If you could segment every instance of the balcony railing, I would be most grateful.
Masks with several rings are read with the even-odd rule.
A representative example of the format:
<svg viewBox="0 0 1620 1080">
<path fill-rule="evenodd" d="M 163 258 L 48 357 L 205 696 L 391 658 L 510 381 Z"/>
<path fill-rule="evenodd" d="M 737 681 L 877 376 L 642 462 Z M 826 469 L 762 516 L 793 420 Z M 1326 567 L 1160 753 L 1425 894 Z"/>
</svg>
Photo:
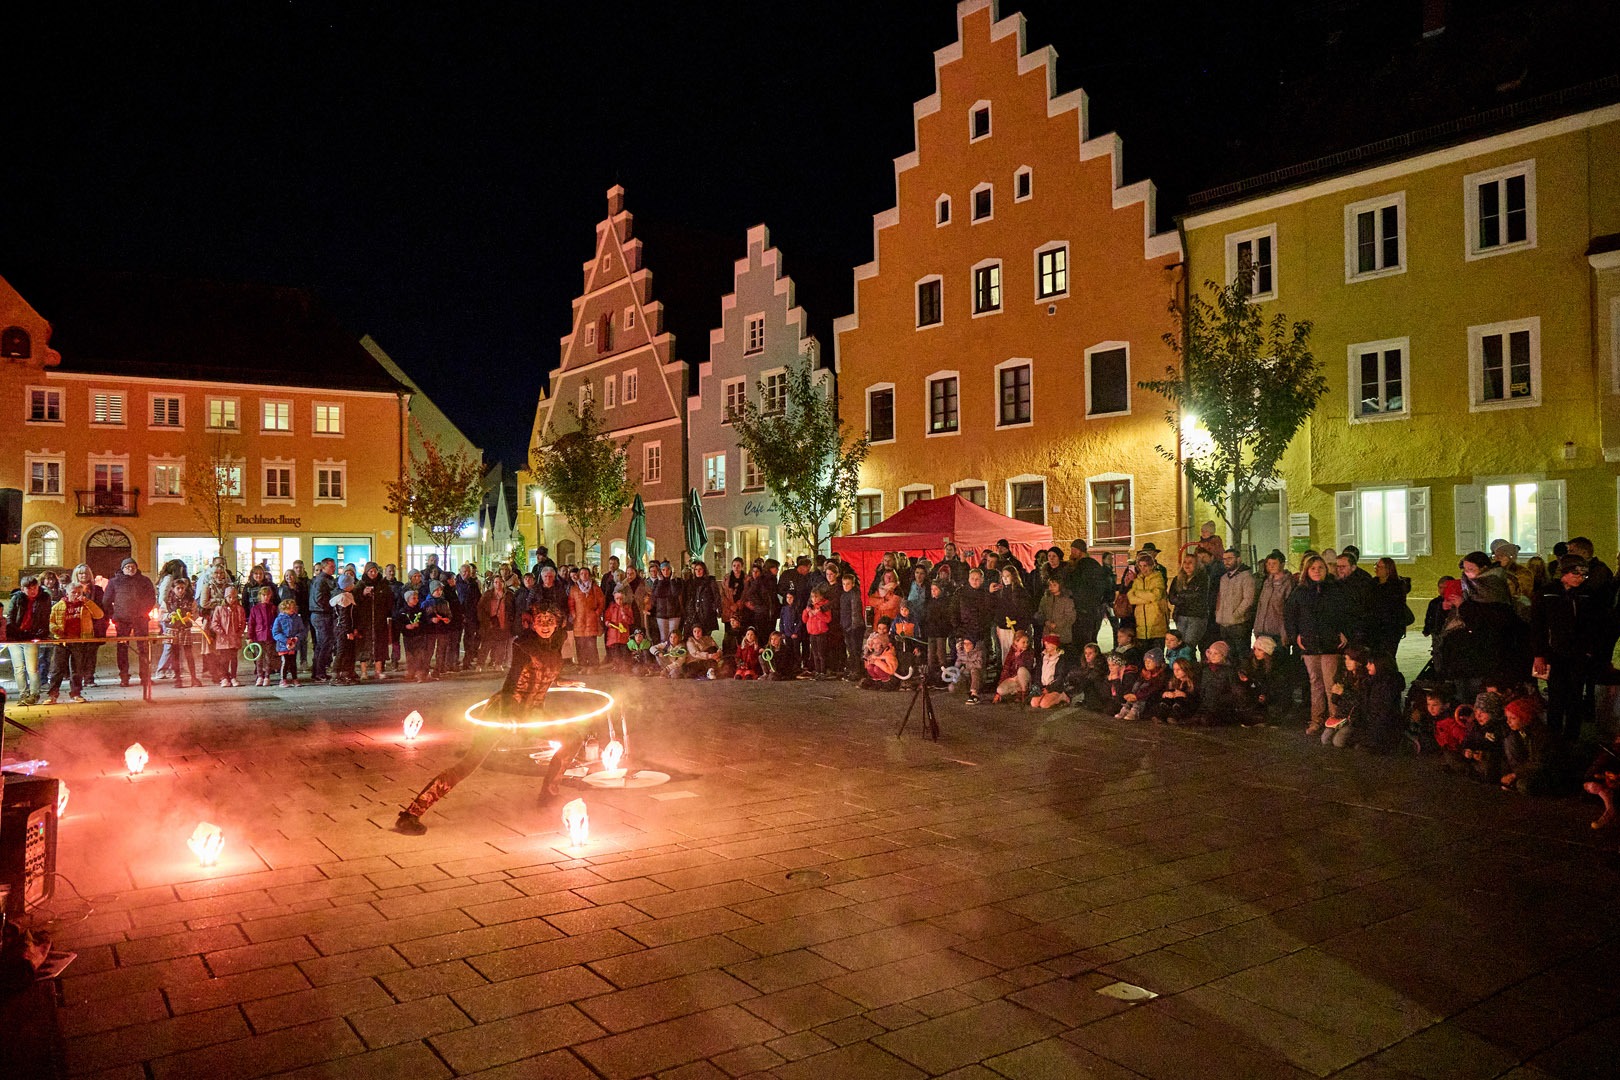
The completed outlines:
<svg viewBox="0 0 1620 1080">
<path fill-rule="evenodd" d="M 114 490 L 80 489 L 75 491 L 77 506 L 77 516 L 110 517 L 138 516 L 138 498 L 140 493 L 138 489 Z"/>
</svg>

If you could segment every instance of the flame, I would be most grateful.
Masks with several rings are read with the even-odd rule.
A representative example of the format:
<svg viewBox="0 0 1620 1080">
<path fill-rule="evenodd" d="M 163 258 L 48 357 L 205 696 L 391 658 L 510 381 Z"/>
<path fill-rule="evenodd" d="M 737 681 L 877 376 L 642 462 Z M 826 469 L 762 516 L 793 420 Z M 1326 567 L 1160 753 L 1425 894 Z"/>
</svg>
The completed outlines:
<svg viewBox="0 0 1620 1080">
<path fill-rule="evenodd" d="M 57 814 L 58 820 L 64 817 L 69 801 L 69 787 L 67 783 L 59 780 L 59 794 L 57 804 Z"/>
<path fill-rule="evenodd" d="M 563 806 L 563 823 L 569 834 L 570 842 L 577 847 L 588 840 L 589 826 L 587 808 L 583 799 L 576 799 Z"/>
<path fill-rule="evenodd" d="M 216 864 L 223 848 L 223 833 L 219 827 L 207 822 L 200 822 L 187 842 L 188 846 L 198 857 L 202 866 L 211 866 Z"/>
<path fill-rule="evenodd" d="M 601 753 L 601 762 L 605 770 L 611 772 L 617 770 L 623 754 L 623 746 L 615 739 L 609 742 Z"/>
<path fill-rule="evenodd" d="M 423 725 L 423 718 L 418 711 L 413 710 L 404 720 L 403 725 L 404 735 L 407 740 L 414 740 L 420 732 Z"/>
<path fill-rule="evenodd" d="M 137 741 L 126 749 L 124 757 L 128 771 L 132 775 L 141 774 L 149 760 L 149 755 L 146 749 Z"/>
<path fill-rule="evenodd" d="M 158 607 L 154 607 L 148 614 L 149 619 L 154 622 L 158 621 L 160 618 L 160 610 Z"/>
</svg>

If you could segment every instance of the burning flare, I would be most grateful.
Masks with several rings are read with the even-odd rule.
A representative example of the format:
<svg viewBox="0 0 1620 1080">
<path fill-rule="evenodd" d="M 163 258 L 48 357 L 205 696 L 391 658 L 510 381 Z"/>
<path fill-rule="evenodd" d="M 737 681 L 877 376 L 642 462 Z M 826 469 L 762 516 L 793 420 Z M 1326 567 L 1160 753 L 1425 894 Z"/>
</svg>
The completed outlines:
<svg viewBox="0 0 1620 1080">
<path fill-rule="evenodd" d="M 219 827 L 207 822 L 201 822 L 186 843 L 199 859 L 201 866 L 211 866 L 216 864 L 223 847 L 223 833 Z"/>
<path fill-rule="evenodd" d="M 146 749 L 137 741 L 126 749 L 124 757 L 128 771 L 132 775 L 141 774 L 149 760 L 149 755 Z"/>
<path fill-rule="evenodd" d="M 608 743 L 601 753 L 601 763 L 606 771 L 613 772 L 617 770 L 623 755 L 623 747 L 616 739 Z"/>
<path fill-rule="evenodd" d="M 408 714 L 403 723 L 404 736 L 408 740 L 414 740 L 420 732 L 423 725 L 423 718 L 418 711 L 414 710 Z"/>
<path fill-rule="evenodd" d="M 582 845 L 588 840 L 589 826 L 587 808 L 583 799 L 576 799 L 564 805 L 562 818 L 569 835 L 571 843 L 576 846 Z"/>
<path fill-rule="evenodd" d="M 59 794 L 57 804 L 57 815 L 58 821 L 65 816 L 66 809 L 69 801 L 69 785 L 64 781 L 59 780 Z"/>
</svg>

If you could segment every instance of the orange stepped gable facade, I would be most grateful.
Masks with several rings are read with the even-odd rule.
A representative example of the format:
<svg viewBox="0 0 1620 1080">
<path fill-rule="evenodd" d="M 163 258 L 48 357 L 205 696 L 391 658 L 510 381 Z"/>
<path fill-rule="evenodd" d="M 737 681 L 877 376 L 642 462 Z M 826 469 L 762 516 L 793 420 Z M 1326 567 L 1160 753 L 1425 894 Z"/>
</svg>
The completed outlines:
<svg viewBox="0 0 1620 1080">
<path fill-rule="evenodd" d="M 609 437 L 629 443 L 628 472 L 646 506 L 647 535 L 655 556 L 677 562 L 684 547 L 683 499 L 687 491 L 685 424 L 687 389 L 684 365 L 674 358 L 675 336 L 664 329 L 662 304 L 651 300 L 653 274 L 644 266 L 641 240 L 632 238 L 632 215 L 624 209 L 624 188 L 616 185 L 607 191 L 608 216 L 597 224 L 595 254 L 583 267 L 583 293 L 573 300 L 572 332 L 561 339 L 561 365 L 550 377 L 549 390 L 539 401 L 530 446 L 539 445 L 549 429 L 563 433 L 576 427 L 575 414 L 566 407 L 592 401 Z M 623 559 L 631 512 L 605 526 L 602 536 L 585 538 L 585 549 L 567 521 L 547 499 L 541 506 L 539 540 L 558 563 L 579 562 L 605 566 L 609 554 Z M 520 478 L 532 508 L 536 495 L 531 474 Z"/>
<path fill-rule="evenodd" d="M 1026 51 L 1024 17 L 999 18 L 990 0 L 969 0 L 958 5 L 958 41 L 935 53 L 936 92 L 914 105 L 916 150 L 896 160 L 896 207 L 875 216 L 873 260 L 854 273 L 854 312 L 835 324 L 835 363 L 841 412 L 852 426 L 864 426 L 874 444 L 863 471 L 856 527 L 865 527 L 917 499 L 957 492 L 994 511 L 1051 526 L 1063 546 L 1075 536 L 1117 550 L 1155 540 L 1160 548 L 1172 548 L 1178 516 L 1177 468 L 1155 448 L 1175 445 L 1164 399 L 1136 388 L 1140 380 L 1161 378 L 1176 359 L 1161 337 L 1174 326 L 1168 307 L 1180 288 L 1181 246 L 1174 232 L 1156 232 L 1153 186 L 1148 182 L 1122 183 L 1122 143 L 1116 135 L 1090 136 L 1084 92 L 1055 93 L 1055 50 Z"/>
</svg>

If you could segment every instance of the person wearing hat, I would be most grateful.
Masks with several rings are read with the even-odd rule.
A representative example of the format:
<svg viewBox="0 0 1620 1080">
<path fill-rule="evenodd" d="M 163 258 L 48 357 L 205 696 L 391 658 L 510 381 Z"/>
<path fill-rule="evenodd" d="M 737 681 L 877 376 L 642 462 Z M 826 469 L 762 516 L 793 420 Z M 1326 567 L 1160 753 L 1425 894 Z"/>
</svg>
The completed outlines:
<svg viewBox="0 0 1620 1080">
<path fill-rule="evenodd" d="M 1489 552 L 1492 558 L 1507 576 L 1511 592 L 1523 615 L 1528 618 L 1528 611 L 1533 599 L 1535 587 L 1535 577 L 1530 569 L 1516 560 L 1522 548 L 1500 537 L 1490 543 Z"/>
<path fill-rule="evenodd" d="M 1047 634 L 1042 638 L 1042 652 L 1034 660 L 1030 670 L 1032 687 L 1029 693 L 1029 707 L 1041 709 L 1051 709 L 1070 703 L 1068 688 L 1074 669 L 1073 658 L 1062 649 L 1062 644 L 1057 635 Z"/>
<path fill-rule="evenodd" d="M 1532 677 L 1546 679 L 1548 704 L 1546 722 L 1551 735 L 1573 742 L 1579 739 L 1581 727 L 1592 718 L 1590 685 L 1609 656 L 1601 651 L 1608 634 L 1606 606 L 1590 585 L 1588 562 L 1579 555 L 1565 555 L 1557 565 L 1558 581 L 1536 597 L 1531 619 L 1531 644 L 1534 657 Z"/>
<path fill-rule="evenodd" d="M 129 642 L 122 640 L 134 636 L 146 636 L 149 632 L 150 613 L 157 607 L 157 591 L 151 580 L 143 574 L 134 558 L 126 557 L 121 564 L 119 573 L 111 579 L 105 589 L 102 606 L 113 622 L 113 636 L 118 639 L 116 654 L 121 686 L 129 686 L 130 674 L 128 654 Z M 148 643 L 143 641 L 135 644 L 142 684 L 149 682 L 151 677 L 151 660 Z"/>
</svg>

